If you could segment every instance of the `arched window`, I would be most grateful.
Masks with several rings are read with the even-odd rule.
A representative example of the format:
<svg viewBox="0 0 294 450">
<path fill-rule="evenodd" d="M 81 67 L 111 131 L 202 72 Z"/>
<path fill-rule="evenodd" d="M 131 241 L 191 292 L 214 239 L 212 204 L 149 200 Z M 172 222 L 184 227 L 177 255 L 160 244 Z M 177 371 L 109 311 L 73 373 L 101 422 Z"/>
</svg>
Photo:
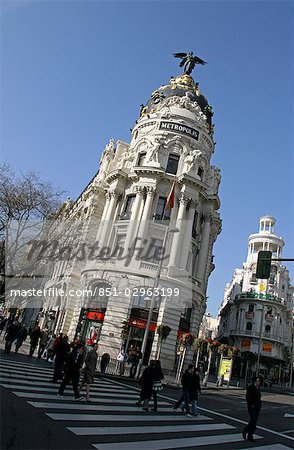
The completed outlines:
<svg viewBox="0 0 294 450">
<path fill-rule="evenodd" d="M 247 322 L 246 325 L 246 331 L 252 331 L 252 322 Z"/>
<path fill-rule="evenodd" d="M 248 307 L 248 312 L 254 312 L 254 304 L 250 304 Z"/>
<path fill-rule="evenodd" d="M 269 325 L 265 325 L 265 330 L 264 328 L 265 333 L 270 334 L 271 330 L 271 326 Z"/>
</svg>

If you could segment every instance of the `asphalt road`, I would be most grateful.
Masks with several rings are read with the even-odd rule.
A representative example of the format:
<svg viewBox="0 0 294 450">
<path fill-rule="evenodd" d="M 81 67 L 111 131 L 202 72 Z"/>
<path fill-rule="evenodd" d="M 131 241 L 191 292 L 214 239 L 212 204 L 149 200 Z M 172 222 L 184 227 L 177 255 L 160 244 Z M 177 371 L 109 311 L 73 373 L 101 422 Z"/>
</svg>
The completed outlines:
<svg viewBox="0 0 294 450">
<path fill-rule="evenodd" d="M 251 443 L 242 439 L 241 432 L 247 420 L 247 414 L 244 389 L 204 389 L 199 400 L 201 415 L 195 418 L 188 418 L 181 414 L 173 412 L 172 403 L 181 394 L 179 389 L 166 387 L 160 397 L 159 412 L 144 412 L 134 404 L 138 397 L 138 383 L 131 380 L 99 376 L 92 388 L 92 403 L 74 401 L 71 386 L 65 391 L 65 399 L 56 398 L 58 385 L 50 383 L 52 369 L 45 361 L 21 355 L 4 355 L 2 350 L 0 355 L 1 405 L 1 449 L 9 450 L 82 449 L 114 450 L 205 449 L 226 450 L 251 448 L 257 450 L 285 450 L 294 448 L 294 395 L 273 394 L 267 392 L 262 394 L 263 406 L 256 435 L 256 443 Z"/>
</svg>

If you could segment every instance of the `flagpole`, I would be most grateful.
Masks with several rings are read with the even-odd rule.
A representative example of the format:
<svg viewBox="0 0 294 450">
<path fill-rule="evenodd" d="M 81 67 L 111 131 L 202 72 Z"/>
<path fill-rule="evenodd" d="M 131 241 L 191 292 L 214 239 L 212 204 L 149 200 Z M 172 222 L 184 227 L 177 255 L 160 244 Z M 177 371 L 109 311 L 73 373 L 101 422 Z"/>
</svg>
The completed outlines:
<svg viewBox="0 0 294 450">
<path fill-rule="evenodd" d="M 161 258 L 159 262 L 152 292 L 151 302 L 149 310 L 148 315 L 145 332 L 144 334 L 142 346 L 141 350 L 142 356 L 142 361 L 141 359 L 142 365 L 146 351 L 146 349 L 148 338 L 149 330 L 152 318 L 153 311 L 155 303 L 155 290 L 158 286 L 163 262 L 164 255 L 163 253 Z M 165 231 L 163 242 L 163 252 L 165 252 L 165 250 L 167 239 L 169 226 L 166 226 Z"/>
<path fill-rule="evenodd" d="M 148 340 L 149 330 L 152 319 L 153 310 L 155 305 L 155 289 L 158 287 L 160 278 L 161 272 L 165 251 L 166 244 L 169 231 L 180 231 L 176 228 L 172 228 L 174 229 L 169 230 L 169 222 L 165 229 L 165 231 L 162 248 L 163 248 L 163 253 L 158 265 L 157 271 L 152 292 L 151 302 L 149 310 L 148 315 L 146 326 L 141 349 L 142 357 L 140 367 L 140 370 L 143 363 L 144 359 Z M 168 196 L 166 204 L 165 209 L 172 209 L 174 206 L 175 181 L 175 180 L 174 180 L 172 185 L 171 190 Z M 139 369 L 138 374 L 141 374 Z"/>
</svg>

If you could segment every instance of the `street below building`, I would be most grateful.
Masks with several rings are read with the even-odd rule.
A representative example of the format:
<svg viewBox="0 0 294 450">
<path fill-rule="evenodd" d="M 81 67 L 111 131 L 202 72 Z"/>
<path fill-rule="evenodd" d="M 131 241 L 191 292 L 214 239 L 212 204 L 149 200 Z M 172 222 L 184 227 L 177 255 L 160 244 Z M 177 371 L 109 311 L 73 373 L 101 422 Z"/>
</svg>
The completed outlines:
<svg viewBox="0 0 294 450">
<path fill-rule="evenodd" d="M 268 392 L 262 392 L 263 404 L 255 436 L 256 443 L 244 441 L 241 434 L 243 428 L 248 419 L 244 389 L 207 387 L 203 389 L 199 399 L 200 416 L 194 417 L 187 417 L 180 412 L 173 412 L 173 402 L 181 395 L 181 389 L 166 386 L 159 397 L 158 412 L 146 412 L 134 404 L 139 398 L 139 388 L 137 380 L 98 375 L 91 389 L 91 402 L 75 401 L 71 386 L 66 387 L 64 399 L 56 397 L 58 385 L 50 382 L 53 370 L 51 365 L 45 361 L 19 354 L 4 355 L 1 350 L 1 448 L 8 450 L 78 449 L 119 450 L 193 449 L 198 448 L 222 450 L 226 449 L 285 450 L 294 448 L 294 396 Z"/>
</svg>

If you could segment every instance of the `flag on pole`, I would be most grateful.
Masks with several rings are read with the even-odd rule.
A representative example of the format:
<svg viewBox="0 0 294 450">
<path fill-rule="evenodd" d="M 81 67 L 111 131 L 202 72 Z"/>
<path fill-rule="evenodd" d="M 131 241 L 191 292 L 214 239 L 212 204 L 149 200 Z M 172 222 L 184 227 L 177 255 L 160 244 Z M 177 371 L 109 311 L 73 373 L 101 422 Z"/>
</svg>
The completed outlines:
<svg viewBox="0 0 294 450">
<path fill-rule="evenodd" d="M 175 189 L 175 180 L 174 180 L 169 194 L 167 198 L 166 204 L 165 206 L 165 210 L 172 209 L 174 207 Z"/>
</svg>

